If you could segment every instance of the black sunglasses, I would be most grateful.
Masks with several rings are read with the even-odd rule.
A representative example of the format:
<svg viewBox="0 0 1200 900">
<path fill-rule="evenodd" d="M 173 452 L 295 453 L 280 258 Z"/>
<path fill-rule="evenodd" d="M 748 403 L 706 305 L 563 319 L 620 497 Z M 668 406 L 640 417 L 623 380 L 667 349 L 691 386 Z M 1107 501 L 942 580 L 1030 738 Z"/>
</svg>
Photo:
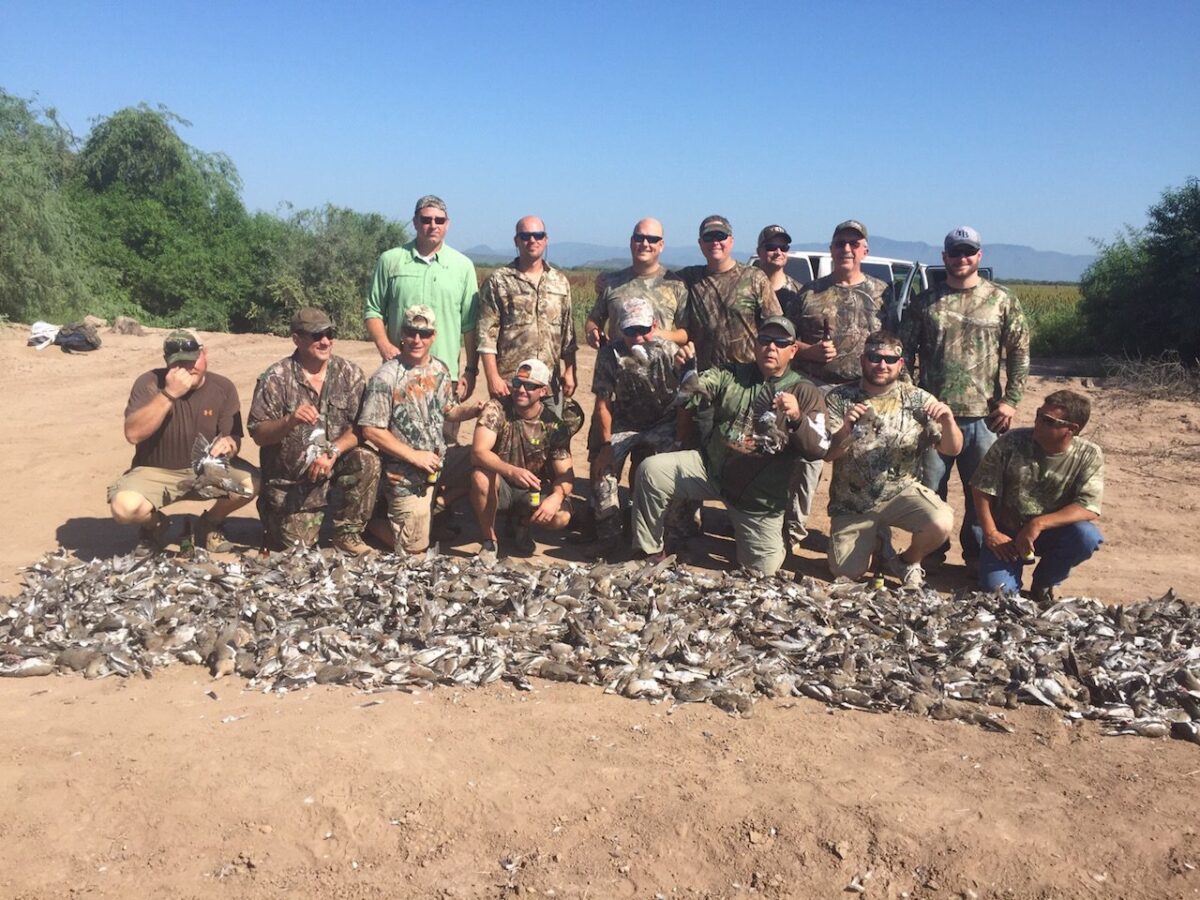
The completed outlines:
<svg viewBox="0 0 1200 900">
<path fill-rule="evenodd" d="M 950 249 L 946 254 L 952 258 L 962 258 L 971 257 L 975 255 L 979 252 L 978 248 L 974 248 L 966 246 L 957 246 Z"/>
<path fill-rule="evenodd" d="M 406 337 L 419 337 L 423 339 L 431 339 L 435 334 L 435 329 L 423 329 L 406 326 L 402 328 L 402 334 Z"/>
<path fill-rule="evenodd" d="M 777 337 L 759 333 L 756 337 L 756 341 L 760 346 L 765 347 L 773 345 L 778 348 L 783 349 L 791 346 L 795 343 L 794 339 L 787 337 Z"/>
<path fill-rule="evenodd" d="M 181 352 L 192 353 L 200 351 L 203 345 L 194 339 L 188 339 L 181 341 L 169 341 L 164 344 L 164 351 L 167 356 L 173 355 Z"/>
<path fill-rule="evenodd" d="M 312 342 L 318 342 L 326 338 L 332 340 L 335 338 L 336 334 L 335 328 L 331 327 L 313 332 L 305 332 Z"/>
<path fill-rule="evenodd" d="M 897 354 L 884 354 L 874 351 L 867 351 L 865 355 L 868 361 L 875 364 L 882 362 L 891 365 L 897 364 L 903 357 Z"/>
<path fill-rule="evenodd" d="M 764 245 L 764 252 L 788 252 L 790 249 L 790 244 L 772 244 Z"/>
<path fill-rule="evenodd" d="M 443 225 L 447 222 L 447 216 L 427 216 L 423 215 L 418 217 L 420 223 L 427 226 L 432 224 Z"/>
<path fill-rule="evenodd" d="M 1062 428 L 1074 428 L 1076 424 L 1071 422 L 1051 416 L 1045 413 L 1038 412 L 1036 416 L 1037 421 L 1048 426 Z"/>
<path fill-rule="evenodd" d="M 520 240 L 527 242 L 531 240 L 536 241 L 540 241 L 546 238 L 546 231 L 518 231 L 515 236 Z"/>
<path fill-rule="evenodd" d="M 721 242 L 729 238 L 729 233 L 724 231 L 709 231 L 701 234 L 701 240 L 707 243 Z"/>
<path fill-rule="evenodd" d="M 651 235 L 639 233 L 634 233 L 632 236 L 632 240 L 637 243 L 648 243 L 655 246 L 663 240 L 662 236 Z"/>
<path fill-rule="evenodd" d="M 512 379 L 511 385 L 514 390 L 523 389 L 527 392 L 531 393 L 545 386 L 539 383 L 519 378 Z"/>
<path fill-rule="evenodd" d="M 627 337 L 643 336 L 648 334 L 652 331 L 652 326 L 630 326 L 621 329 L 622 334 Z"/>
<path fill-rule="evenodd" d="M 831 247 L 835 249 L 847 246 L 852 249 L 858 249 L 863 243 L 865 239 L 846 240 L 838 240 L 836 239 L 831 242 Z"/>
</svg>

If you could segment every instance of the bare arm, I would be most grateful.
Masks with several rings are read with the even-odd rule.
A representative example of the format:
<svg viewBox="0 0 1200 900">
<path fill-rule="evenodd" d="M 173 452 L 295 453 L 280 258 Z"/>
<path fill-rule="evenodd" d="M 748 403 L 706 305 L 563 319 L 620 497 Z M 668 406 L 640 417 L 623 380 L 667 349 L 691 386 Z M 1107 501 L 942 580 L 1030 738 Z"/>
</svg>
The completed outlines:
<svg viewBox="0 0 1200 900">
<path fill-rule="evenodd" d="M 477 425 L 474 432 L 472 444 L 472 462 L 478 467 L 501 476 L 516 486 L 535 491 L 540 487 L 540 478 L 529 470 L 505 462 L 493 451 L 498 437 L 497 433 L 481 425 Z"/>
<path fill-rule="evenodd" d="M 430 451 L 418 450 L 408 446 L 401 441 L 387 429 L 371 426 L 362 426 L 363 437 L 376 446 L 381 452 L 428 472 L 436 472 L 441 466 L 441 459 L 439 455 Z"/>
<path fill-rule="evenodd" d="M 364 322 L 369 338 L 375 345 L 383 361 L 388 361 L 401 353 L 400 349 L 393 344 L 388 337 L 385 325 L 381 318 L 366 318 Z"/>
<path fill-rule="evenodd" d="M 200 378 L 182 366 L 172 366 L 167 369 L 163 388 L 140 407 L 127 415 L 124 421 L 124 434 L 127 441 L 135 445 L 150 438 L 161 428 L 175 401 L 181 398 L 200 384 Z"/>
</svg>

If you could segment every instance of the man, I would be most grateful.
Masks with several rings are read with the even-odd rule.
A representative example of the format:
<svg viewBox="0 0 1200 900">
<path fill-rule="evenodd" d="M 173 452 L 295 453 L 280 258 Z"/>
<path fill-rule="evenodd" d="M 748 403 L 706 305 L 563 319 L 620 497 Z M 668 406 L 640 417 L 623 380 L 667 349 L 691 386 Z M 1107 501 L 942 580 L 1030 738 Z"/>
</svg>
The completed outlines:
<svg viewBox="0 0 1200 900">
<path fill-rule="evenodd" d="M 520 523 L 516 538 L 516 549 L 526 555 L 536 549 L 529 529 L 530 523 L 554 530 L 564 529 L 570 521 L 569 499 L 574 481 L 569 447 L 570 431 L 545 402 L 553 376 L 545 363 L 536 357 L 518 362 L 508 395 L 487 401 L 476 425 L 473 439 L 470 501 L 483 536 L 480 558 L 493 563 L 497 556 L 496 514 L 500 511 L 514 511 Z"/>
<path fill-rule="evenodd" d="M 267 369 L 257 380 L 248 421 L 249 433 L 259 447 L 264 486 L 259 508 L 270 547 L 315 546 L 333 485 L 341 489 L 334 510 L 334 547 L 356 556 L 370 550 L 361 538 L 374 506 L 380 473 L 379 456 L 361 443 L 355 426 L 366 381 L 361 367 L 332 353 L 336 331 L 330 318 L 320 309 L 305 307 L 296 312 L 290 323 L 295 352 Z"/>
<path fill-rule="evenodd" d="M 702 221 L 699 230 L 699 247 L 706 260 L 705 265 L 685 267 L 674 274 L 688 287 L 687 311 L 680 321 L 695 349 L 695 359 L 699 371 L 732 364 L 752 364 L 755 359 L 755 339 L 760 323 L 766 318 L 782 315 L 782 311 L 764 273 L 752 266 L 737 264 L 732 255 L 734 240 L 732 227 L 725 217 L 713 214 Z"/>
<path fill-rule="evenodd" d="M 919 386 L 949 405 L 963 434 L 963 449 L 955 459 L 963 486 L 965 514 L 959 535 L 964 561 L 971 566 L 980 555 L 973 493 L 967 488 L 981 460 L 999 435 L 1010 429 L 1028 377 L 1030 332 L 1020 302 L 1010 291 L 981 277 L 977 272 L 982 258 L 981 240 L 977 230 L 963 225 L 946 234 L 943 252 L 947 281 L 920 294 L 903 318 L 902 333 L 911 368 L 915 363 Z M 931 450 L 926 456 L 924 482 L 946 500 L 953 461 Z M 934 556 L 943 560 L 948 543 Z M 1001 367 L 1007 375 L 1001 391 Z"/>
<path fill-rule="evenodd" d="M 588 344 L 598 350 L 606 340 L 619 340 L 619 321 L 624 303 L 629 298 L 646 298 L 652 304 L 656 327 L 661 338 L 681 345 L 687 341 L 687 332 L 678 324 L 685 313 L 687 288 L 680 280 L 670 277 L 659 261 L 665 245 L 662 223 L 652 218 L 645 218 L 636 223 L 630 240 L 631 266 L 616 273 L 601 273 L 596 280 L 596 300 L 584 326 Z"/>
<path fill-rule="evenodd" d="M 383 457 L 384 483 L 395 553 L 422 554 L 429 545 L 432 494 L 446 455 L 445 421 L 459 422 L 477 415 L 483 403 L 455 403 L 448 366 L 430 353 L 437 336 L 437 316 L 430 306 L 416 305 L 405 309 L 401 334 L 401 354 L 383 363 L 367 383 L 358 420 L 365 438 L 378 448 Z"/>
<path fill-rule="evenodd" d="M 797 302 L 802 286 L 784 270 L 788 261 L 792 238 L 783 226 L 776 224 L 766 226 L 760 231 L 757 243 L 755 267 L 763 271 L 784 313 Z"/>
<path fill-rule="evenodd" d="M 185 484 L 194 478 L 193 451 L 198 435 L 210 443 L 207 455 L 230 461 L 231 494 L 217 500 L 199 519 L 195 533 L 196 544 L 214 552 L 229 548 L 221 527 L 227 516 L 250 501 L 258 491 L 255 468 L 236 459 L 243 431 L 237 390 L 229 379 L 208 371 L 205 346 L 188 330 L 176 330 L 168 334 L 162 345 L 166 367 L 145 372 L 134 383 L 125 411 L 124 436 L 136 449 L 130 469 L 108 488 L 107 496 L 113 517 L 118 523 L 140 525 L 139 549 L 151 552 L 161 549 L 169 523 L 159 510 L 182 499 L 202 499 Z"/>
<path fill-rule="evenodd" d="M 630 485 L 634 484 L 636 471 L 642 460 L 651 455 L 672 449 L 675 438 L 675 400 L 679 385 L 674 362 L 680 346 L 661 336 L 656 320 L 657 314 L 649 298 L 631 297 L 624 301 L 619 321 L 619 338 L 606 344 L 597 355 L 593 383 L 597 443 L 590 474 L 597 517 L 610 544 L 620 523 L 617 485 L 627 456 L 631 458 Z M 614 451 L 614 436 L 620 438 Z"/>
<path fill-rule="evenodd" d="M 445 202 L 432 194 L 417 199 L 412 222 L 416 236 L 414 240 L 385 252 L 379 257 L 367 299 L 364 324 L 384 363 L 399 355 L 404 311 L 415 304 L 432 308 L 441 327 L 431 353 L 447 365 L 457 400 L 464 401 L 474 390 L 478 368 L 476 345 L 476 327 L 478 315 L 478 281 L 473 263 L 463 254 L 443 244 L 450 222 Z M 447 437 L 452 443 L 458 427 L 454 424 Z M 464 368 L 460 358 L 464 349 L 466 359 Z"/>
<path fill-rule="evenodd" d="M 511 383 L 522 360 L 535 357 L 545 365 L 551 376 L 550 386 L 557 396 L 560 385 L 563 397 L 572 397 L 576 386 L 575 360 L 577 347 L 571 304 L 571 290 L 567 277 L 544 261 L 549 238 L 542 220 L 528 215 L 517 222 L 514 242 L 519 255 L 510 265 L 501 267 L 490 275 L 480 291 L 479 350 L 490 396 L 494 399 L 509 396 Z"/>
<path fill-rule="evenodd" d="M 642 464 L 634 491 L 634 548 L 655 556 L 663 552 L 664 515 L 674 496 L 692 500 L 723 499 L 734 526 L 738 563 L 769 575 L 777 571 L 786 555 L 782 539 L 785 487 L 796 458 L 819 459 L 829 446 L 825 426 L 825 403 L 819 391 L 789 367 L 796 351 L 794 326 L 786 318 L 780 316 L 764 319 L 755 337 L 755 363 L 708 370 L 699 376 L 699 390 L 680 413 L 680 436 L 690 429 L 692 412 L 707 404 L 713 409 L 713 426 L 703 451 L 687 450 L 653 456 Z M 677 361 L 685 363 L 696 351 L 688 344 Z"/>
<path fill-rule="evenodd" d="M 887 311 L 892 302 L 892 286 L 862 271 L 862 261 L 869 254 L 868 229 L 861 221 L 851 219 L 836 225 L 831 241 L 832 271 L 804 287 L 784 313 L 795 325 L 799 339 L 795 367 L 809 378 L 825 393 L 837 385 L 857 383 L 861 375 L 860 362 L 866 337 L 884 326 Z M 807 521 L 820 478 L 823 462 L 799 463 L 789 486 L 787 524 L 787 537 L 792 552 L 798 555 L 807 533 Z"/>
<path fill-rule="evenodd" d="M 825 458 L 832 462 L 829 508 L 831 523 L 829 566 L 832 575 L 859 579 L 869 568 L 873 552 L 890 550 L 890 529 L 894 527 L 911 534 L 911 543 L 905 552 L 886 561 L 904 587 L 919 588 L 925 583 L 921 560 L 944 541 L 953 526 L 953 511 L 936 493 L 919 482 L 924 453 L 931 444 L 948 457 L 961 449 L 962 437 L 950 408 L 920 388 L 900 379 L 904 368 L 903 345 L 896 335 L 880 329 L 865 338 L 859 383 L 836 386 L 826 395 L 832 444 Z"/>
<path fill-rule="evenodd" d="M 1097 445 L 1078 436 L 1090 418 L 1090 400 L 1077 392 L 1062 390 L 1049 394 L 1036 414 L 1034 427 L 1011 430 L 995 442 L 978 466 L 971 483 L 981 531 L 980 588 L 1016 593 L 1021 588 L 1022 566 L 1040 557 L 1032 576 L 1031 596 L 1043 605 L 1054 601 L 1054 587 L 1067 579 L 1071 569 L 1090 558 L 1104 539 L 1092 521 L 1100 516 L 1103 487 L 1103 453 Z"/>
</svg>

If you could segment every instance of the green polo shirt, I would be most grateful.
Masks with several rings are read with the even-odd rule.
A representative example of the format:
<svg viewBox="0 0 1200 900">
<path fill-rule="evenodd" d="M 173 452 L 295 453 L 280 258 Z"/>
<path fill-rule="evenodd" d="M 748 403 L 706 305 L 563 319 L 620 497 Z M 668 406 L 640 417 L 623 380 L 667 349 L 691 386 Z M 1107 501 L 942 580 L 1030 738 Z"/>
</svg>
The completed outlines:
<svg viewBox="0 0 1200 900">
<path fill-rule="evenodd" d="M 384 252 L 379 258 L 367 298 L 364 319 L 378 318 L 384 321 L 389 340 L 400 347 L 402 318 L 405 308 L 421 304 L 427 305 L 434 311 L 437 332 L 430 353 L 446 364 L 454 381 L 459 378 L 460 352 L 462 348 L 462 334 L 475 331 L 478 315 L 478 281 L 473 263 L 463 254 L 445 245 L 427 262 L 418 256 L 413 241 Z"/>
</svg>

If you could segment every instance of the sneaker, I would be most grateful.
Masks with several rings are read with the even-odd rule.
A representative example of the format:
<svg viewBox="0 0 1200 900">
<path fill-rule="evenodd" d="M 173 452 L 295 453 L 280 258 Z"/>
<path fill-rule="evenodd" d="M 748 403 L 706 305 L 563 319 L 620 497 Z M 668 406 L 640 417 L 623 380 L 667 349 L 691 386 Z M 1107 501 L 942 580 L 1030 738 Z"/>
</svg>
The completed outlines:
<svg viewBox="0 0 1200 900">
<path fill-rule="evenodd" d="M 135 552 L 141 555 L 147 555 L 161 551 L 166 543 L 166 535 L 170 527 L 170 519 L 155 508 L 149 521 L 140 526 L 138 543 Z"/>
<path fill-rule="evenodd" d="M 361 535 L 357 533 L 342 533 L 334 536 L 331 543 L 334 548 L 353 556 L 362 556 L 371 553 L 371 549 L 362 539 Z"/>
<path fill-rule="evenodd" d="M 516 526 L 515 533 L 513 539 L 513 545 L 515 550 L 522 555 L 532 555 L 536 549 L 536 545 L 529 526 Z"/>
<path fill-rule="evenodd" d="M 194 540 L 195 546 L 203 548 L 209 553 L 224 552 L 229 552 L 233 549 L 233 545 L 227 538 L 220 524 L 211 524 L 203 513 L 197 520 L 194 533 Z"/>
<path fill-rule="evenodd" d="M 498 560 L 498 551 L 496 542 L 492 540 L 484 540 L 481 545 L 481 549 L 477 555 L 481 563 L 485 566 L 494 566 Z"/>
<path fill-rule="evenodd" d="M 900 580 L 902 587 L 916 589 L 924 587 L 924 571 L 919 563 L 908 564 L 898 555 L 888 560 L 887 569 Z"/>
</svg>

